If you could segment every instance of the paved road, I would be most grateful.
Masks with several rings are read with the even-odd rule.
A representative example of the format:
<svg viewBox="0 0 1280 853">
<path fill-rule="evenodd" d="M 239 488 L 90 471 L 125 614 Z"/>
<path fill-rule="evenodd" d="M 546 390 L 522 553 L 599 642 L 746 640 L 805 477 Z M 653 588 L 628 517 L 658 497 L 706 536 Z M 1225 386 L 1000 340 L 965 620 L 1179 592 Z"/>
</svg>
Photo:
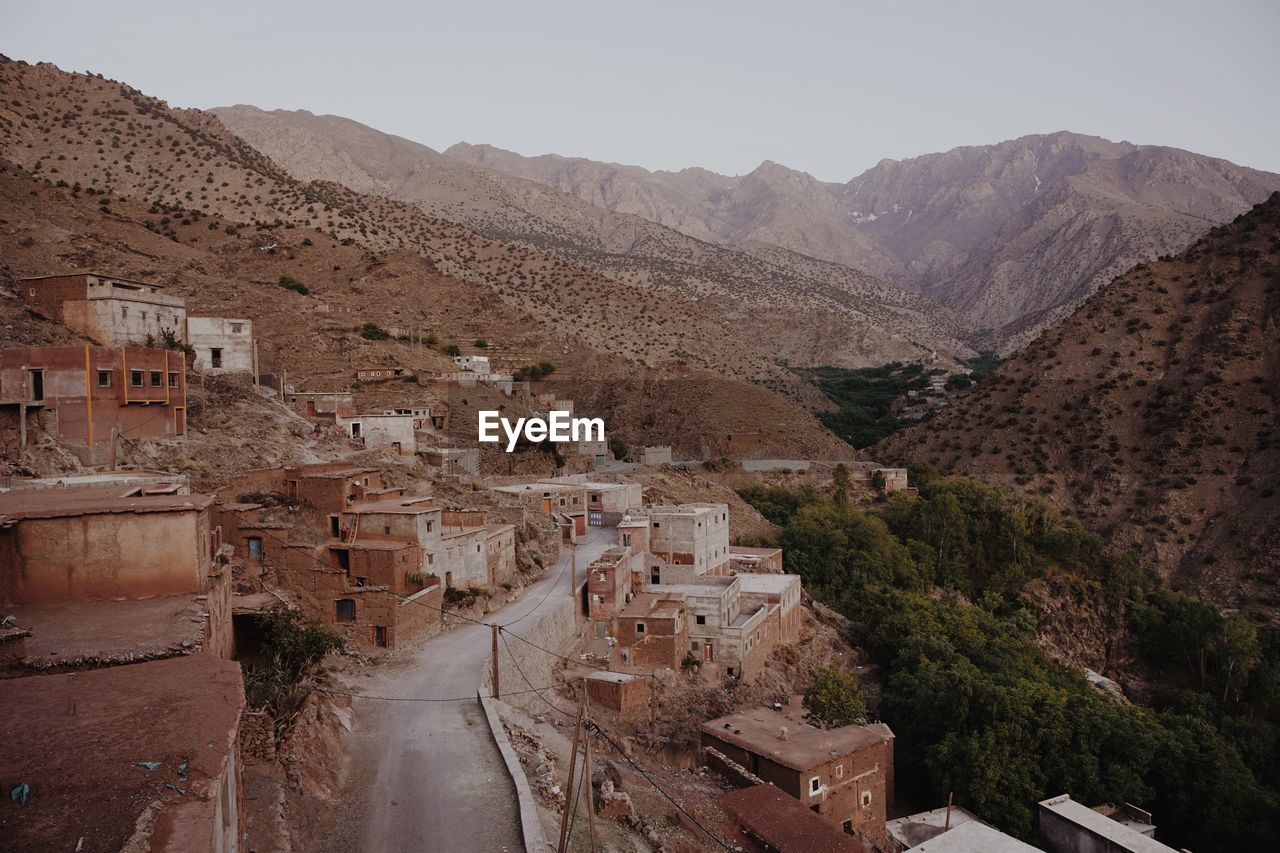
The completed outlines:
<svg viewBox="0 0 1280 853">
<path fill-rule="evenodd" d="M 325 843 L 326 850 L 407 851 L 522 851 L 514 788 L 475 698 L 454 702 L 383 701 L 356 698 L 356 730 L 349 738 L 351 761 L 344 793 Z M 491 630 L 481 625 L 463 623 L 375 670 L 372 677 L 353 682 L 354 693 L 409 699 L 474 697 L 483 680 L 491 649 Z M 569 594 L 568 551 L 543 579 L 527 588 L 521 598 L 487 617 L 501 624 L 536 611 L 507 630 L 518 635 L 536 624 L 541 613 L 561 603 Z M 578 576 L 593 559 L 617 540 L 612 528 L 590 528 L 590 537 L 577 547 Z"/>
</svg>

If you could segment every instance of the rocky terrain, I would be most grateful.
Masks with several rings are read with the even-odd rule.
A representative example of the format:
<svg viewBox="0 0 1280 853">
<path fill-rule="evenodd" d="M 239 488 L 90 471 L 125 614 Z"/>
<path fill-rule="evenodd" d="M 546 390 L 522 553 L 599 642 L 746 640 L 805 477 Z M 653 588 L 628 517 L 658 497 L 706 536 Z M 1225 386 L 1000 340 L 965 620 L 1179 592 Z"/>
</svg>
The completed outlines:
<svg viewBox="0 0 1280 853">
<path fill-rule="evenodd" d="M 1065 131 L 964 148 L 902 161 L 886 160 L 844 184 L 826 183 L 768 160 L 746 176 L 729 177 L 696 168 L 670 173 L 553 155 L 526 157 L 484 145 L 457 144 L 444 152 L 451 158 L 541 183 L 613 211 L 636 214 L 703 240 L 732 245 L 766 258 L 783 249 L 856 269 L 930 297 L 964 315 L 972 323 L 979 346 L 1007 352 L 1064 318 L 1083 298 L 1135 264 L 1181 250 L 1214 225 L 1230 220 L 1280 187 L 1280 177 L 1178 149 L 1118 143 Z"/>
<path fill-rule="evenodd" d="M 723 425 L 714 409 L 700 416 L 711 431 L 768 426 L 799 451 L 823 456 L 848 450 L 803 409 L 770 389 L 802 397 L 811 390 L 780 365 L 777 343 L 786 327 L 808 328 L 798 345 L 825 360 L 834 346 L 860 347 L 856 325 L 835 324 L 830 311 L 754 313 L 733 298 L 639 289 L 521 244 L 502 242 L 380 196 L 364 196 L 335 183 L 301 182 L 224 128 L 217 118 L 203 112 L 175 110 L 119 82 L 0 59 L 0 278 L 84 270 L 156 282 L 187 298 L 191 313 L 252 318 L 261 343 L 264 370 L 282 373 L 290 384 L 324 391 L 349 386 L 357 364 L 398 364 L 414 370 L 444 370 L 451 362 L 438 349 L 448 342 L 472 352 L 474 339 L 485 338 L 494 357 L 508 368 L 547 360 L 565 375 L 665 379 L 671 371 L 725 384 L 734 389 Z M 8 291 L 1 303 L 5 342 L 41 341 L 68 335 L 31 316 Z M 394 331 L 420 330 L 436 337 L 436 349 L 361 335 L 365 323 Z M 920 348 L 864 323 L 861 334 L 902 347 L 901 354 Z M 430 387 L 404 383 L 402 404 L 432 402 Z M 868 358 L 881 347 L 869 342 Z"/>
<path fill-rule="evenodd" d="M 1273 568 L 1280 560 L 1280 286 L 1280 197 L 1279 193 L 1228 225 L 1218 227 L 1180 255 L 1137 267 L 1087 300 L 1069 319 L 997 369 L 968 394 L 927 422 L 890 436 L 872 450 L 883 461 L 925 460 L 950 473 L 971 475 L 1047 496 L 1179 587 L 1211 600 L 1242 608 L 1261 619 L 1273 618 L 1278 603 Z"/>
<path fill-rule="evenodd" d="M 302 180 L 333 181 L 357 191 L 410 202 L 433 216 L 461 224 L 501 241 L 516 242 L 648 293 L 672 294 L 698 301 L 700 313 L 719 317 L 723 307 L 740 306 L 731 322 L 748 322 L 767 336 L 779 359 L 797 364 L 830 363 L 861 367 L 888 358 L 914 358 L 923 347 L 963 356 L 972 352 L 961 339 L 968 332 L 965 321 L 942 307 L 847 266 L 820 262 L 810 255 L 777 245 L 755 253 L 734 250 L 698 231 L 656 222 L 640 210 L 615 210 L 543 182 L 456 158 L 343 118 L 300 111 L 267 111 L 243 105 L 211 110 L 227 127 Z M 785 327 L 775 324 L 778 317 L 790 319 Z M 818 319 L 823 312 L 831 316 L 831 324 Z"/>
</svg>

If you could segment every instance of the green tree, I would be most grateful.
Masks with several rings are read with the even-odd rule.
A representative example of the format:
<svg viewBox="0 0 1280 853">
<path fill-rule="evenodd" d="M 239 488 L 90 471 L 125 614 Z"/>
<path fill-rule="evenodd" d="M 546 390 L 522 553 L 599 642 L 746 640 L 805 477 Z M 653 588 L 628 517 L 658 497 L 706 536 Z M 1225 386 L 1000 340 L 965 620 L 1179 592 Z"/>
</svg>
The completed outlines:
<svg viewBox="0 0 1280 853">
<path fill-rule="evenodd" d="M 849 725 L 866 723 L 868 714 L 866 704 L 859 690 L 857 680 L 852 676 L 840 672 L 829 666 L 822 670 L 814 682 L 804 694 L 803 700 L 807 713 L 806 717 L 811 723 L 827 728 L 836 728 Z"/>
<path fill-rule="evenodd" d="M 851 484 L 851 479 L 849 469 L 844 463 L 840 463 L 835 468 L 833 472 L 833 499 L 837 505 L 843 506 L 848 503 Z"/>
</svg>

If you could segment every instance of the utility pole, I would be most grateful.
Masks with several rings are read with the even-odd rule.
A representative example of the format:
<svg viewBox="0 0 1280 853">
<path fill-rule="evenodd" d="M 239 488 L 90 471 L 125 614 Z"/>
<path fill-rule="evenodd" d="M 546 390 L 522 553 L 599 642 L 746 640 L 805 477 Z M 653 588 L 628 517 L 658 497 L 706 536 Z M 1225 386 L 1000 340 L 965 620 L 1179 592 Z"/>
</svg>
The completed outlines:
<svg viewBox="0 0 1280 853">
<path fill-rule="evenodd" d="M 492 631 L 492 694 L 494 699 L 500 699 L 500 694 L 499 660 L 498 656 L 499 626 L 496 624 L 491 625 Z"/>
<path fill-rule="evenodd" d="M 591 845 L 591 853 L 599 853 L 594 812 L 594 799 L 593 788 L 594 766 L 592 758 L 592 746 L 589 698 L 585 676 L 583 682 L 584 708 L 584 716 L 585 764 L 584 768 L 586 793 L 588 804 L 588 817 Z"/>
<path fill-rule="evenodd" d="M 574 599 L 577 587 L 576 574 L 576 542 L 571 541 L 571 577 L 570 598 Z"/>
<path fill-rule="evenodd" d="M 583 717 L 580 709 L 571 753 L 565 799 L 565 807 L 562 813 L 561 827 L 559 841 L 557 848 L 558 853 L 565 853 L 569 826 L 569 818 L 573 799 L 573 788 L 579 743 L 583 730 Z"/>
<path fill-rule="evenodd" d="M 113 472 L 117 470 L 117 450 L 118 428 L 113 426 L 111 430 L 111 439 L 109 459 L 109 470 Z"/>
</svg>

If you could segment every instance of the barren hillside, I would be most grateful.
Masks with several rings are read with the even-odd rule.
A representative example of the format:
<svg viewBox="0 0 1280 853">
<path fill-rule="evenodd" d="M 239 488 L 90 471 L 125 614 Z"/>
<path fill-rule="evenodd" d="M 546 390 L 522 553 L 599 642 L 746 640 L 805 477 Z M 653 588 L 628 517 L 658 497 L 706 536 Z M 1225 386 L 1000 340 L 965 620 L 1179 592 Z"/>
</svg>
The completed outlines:
<svg viewBox="0 0 1280 853">
<path fill-rule="evenodd" d="M 176 111 L 118 82 L 3 59 L 0 63 L 0 273 L 4 278 L 88 269 L 160 283 L 188 298 L 191 312 L 251 318 L 262 341 L 265 369 L 281 372 L 296 386 L 329 389 L 350 386 L 355 365 L 389 362 L 420 369 L 443 369 L 450 361 L 434 349 L 363 337 L 358 331 L 368 321 L 388 329 L 419 329 L 466 348 L 475 338 L 487 338 L 496 357 L 518 364 L 549 360 L 569 376 L 662 375 L 663 366 L 686 359 L 685 372 L 739 365 L 738 376 L 784 386 L 790 379 L 769 346 L 741 332 L 734 310 L 691 313 L 684 298 L 637 291 L 521 245 L 503 243 L 428 216 L 415 207 L 330 184 L 302 183 L 226 130 L 215 117 L 196 111 Z M 841 447 L 809 414 L 760 386 L 729 380 L 738 390 L 735 417 L 773 423 L 778 412 L 800 447 Z M 5 339 L 12 342 L 58 337 L 11 300 L 4 299 Z M 430 402 L 431 388 L 404 384 L 404 402 Z M 303 284 L 306 294 L 278 286 L 283 275 Z M 672 343 L 687 338 L 687 354 Z"/>
<path fill-rule="evenodd" d="M 946 471 L 1007 483 L 1046 496 L 1122 546 L 1133 548 L 1141 561 L 1178 585 L 1211 599 L 1274 617 L 1280 602 L 1275 592 L 1280 555 L 1280 202 L 1280 193 L 1230 224 L 1216 229 L 1181 255 L 1137 267 L 1086 301 L 1073 316 L 995 371 L 972 392 L 925 423 L 893 435 L 872 451 L 886 461 L 926 460 Z"/>
<path fill-rule="evenodd" d="M 824 362 L 861 366 L 888 358 L 913 357 L 922 346 L 964 356 L 971 351 L 960 340 L 968 333 L 965 322 L 939 305 L 857 271 L 776 246 L 768 254 L 737 251 L 629 211 L 618 212 L 563 190 L 441 154 L 427 147 L 339 117 L 314 115 L 305 111 L 265 111 L 242 105 L 211 110 L 232 130 L 301 179 L 339 182 L 353 189 L 413 203 L 431 215 L 459 223 L 493 238 L 521 243 L 644 291 L 671 293 L 691 299 L 722 298 L 764 313 L 785 312 L 790 321 L 785 328 L 771 327 L 778 358 L 805 364 Z M 848 332 L 826 327 L 815 337 L 813 321 L 820 312 L 832 314 Z"/>
<path fill-rule="evenodd" d="M 978 344 L 1006 352 L 1065 317 L 1083 298 L 1138 262 L 1181 250 L 1212 226 L 1229 220 L 1280 187 L 1280 177 L 1178 149 L 1120 143 L 1066 132 L 1027 136 L 993 145 L 965 147 L 903 161 L 886 160 L 845 184 L 826 183 L 768 160 L 746 176 L 726 177 L 700 169 L 651 173 L 641 168 L 554 156 L 526 157 L 484 145 L 457 144 L 444 152 L 454 159 L 541 183 L 615 211 L 635 214 L 699 238 L 749 249 L 763 244 L 858 269 L 954 308 L 987 334 Z"/>
</svg>

